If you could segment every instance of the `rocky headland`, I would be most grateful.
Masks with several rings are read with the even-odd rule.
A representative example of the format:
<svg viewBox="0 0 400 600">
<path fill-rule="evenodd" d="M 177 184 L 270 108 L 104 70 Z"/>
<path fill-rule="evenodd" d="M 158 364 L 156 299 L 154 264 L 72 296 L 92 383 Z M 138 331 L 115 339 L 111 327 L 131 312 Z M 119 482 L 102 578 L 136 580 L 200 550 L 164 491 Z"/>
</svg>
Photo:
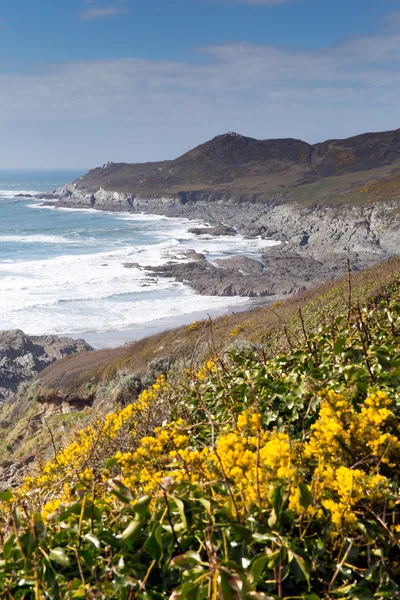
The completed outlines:
<svg viewBox="0 0 400 600">
<path fill-rule="evenodd" d="M 400 253 L 398 235 L 400 223 L 400 131 L 366 134 L 343 140 L 331 140 L 313 146 L 299 140 L 257 140 L 232 133 L 219 136 L 172 161 L 131 165 L 110 163 L 93 170 L 75 182 L 41 197 L 52 206 L 103 210 L 138 212 L 193 219 L 207 224 L 190 229 L 194 235 L 242 235 L 249 238 L 259 237 L 279 241 L 281 245 L 268 249 L 260 258 L 258 267 L 248 261 L 239 264 L 236 257 L 213 264 L 199 256 L 188 257 L 187 263 L 173 262 L 162 267 L 148 267 L 149 273 L 174 278 L 190 285 L 200 294 L 259 297 L 280 297 L 295 293 L 324 280 L 339 276 L 345 272 L 349 259 L 352 270 L 360 270 Z"/>
<path fill-rule="evenodd" d="M 27 336 L 20 330 L 11 330 L 9 331 L 0 331 L 0 403 L 17 391 L 20 384 L 30 380 L 48 366 L 57 360 L 78 352 L 85 352 L 93 349 L 83 340 L 76 340 L 49 335 L 45 336 Z"/>
</svg>

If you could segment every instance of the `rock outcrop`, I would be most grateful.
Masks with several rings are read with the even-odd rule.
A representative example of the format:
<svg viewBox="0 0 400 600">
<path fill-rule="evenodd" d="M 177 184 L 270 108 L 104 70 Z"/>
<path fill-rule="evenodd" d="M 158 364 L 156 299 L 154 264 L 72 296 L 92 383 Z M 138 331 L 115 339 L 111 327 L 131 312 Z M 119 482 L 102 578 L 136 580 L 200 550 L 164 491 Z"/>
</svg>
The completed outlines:
<svg viewBox="0 0 400 600">
<path fill-rule="evenodd" d="M 191 263 L 168 265 L 155 271 L 162 276 L 170 276 L 187 283 L 202 294 L 261 296 L 292 293 L 325 279 L 341 275 L 349 258 L 355 271 L 400 254 L 399 233 L 400 227 L 400 130 L 366 134 L 343 140 L 333 140 L 313 145 L 294 139 L 270 140 L 257 140 L 232 133 L 218 136 L 175 160 L 135 165 L 108 163 L 103 167 L 92 171 L 77 181 L 45 196 L 53 206 L 136 212 L 194 219 L 208 223 L 209 227 L 195 227 L 191 231 L 198 235 L 233 235 L 239 233 L 248 238 L 258 237 L 284 242 L 283 246 L 265 252 L 264 261 L 265 270 L 259 273 L 259 281 L 250 282 L 256 277 L 231 263 L 224 266 L 194 259 Z"/>
<path fill-rule="evenodd" d="M 17 391 L 19 385 L 31 379 L 54 361 L 74 353 L 89 351 L 93 349 L 82 340 L 74 340 L 70 338 L 62 338 L 55 336 L 27 336 L 20 330 L 12 330 L 10 331 L 0 331 L 0 402 Z"/>
<path fill-rule="evenodd" d="M 111 163 L 92 170 L 74 183 L 79 189 L 94 193 L 101 189 L 121 193 L 127 193 L 137 197 L 169 197 L 176 196 L 190 200 L 192 192 L 224 190 L 237 197 L 244 194 L 248 199 L 252 193 L 259 196 L 268 191 L 290 190 L 294 187 L 308 185 L 318 181 L 353 173 L 364 173 L 363 178 L 370 176 L 364 172 L 393 165 L 400 161 L 400 130 L 370 133 L 342 140 L 330 140 L 313 145 L 293 138 L 259 140 L 230 132 L 216 137 L 200 145 L 174 160 L 141 164 Z M 67 187 L 63 193 L 68 194 L 71 190 Z"/>
</svg>

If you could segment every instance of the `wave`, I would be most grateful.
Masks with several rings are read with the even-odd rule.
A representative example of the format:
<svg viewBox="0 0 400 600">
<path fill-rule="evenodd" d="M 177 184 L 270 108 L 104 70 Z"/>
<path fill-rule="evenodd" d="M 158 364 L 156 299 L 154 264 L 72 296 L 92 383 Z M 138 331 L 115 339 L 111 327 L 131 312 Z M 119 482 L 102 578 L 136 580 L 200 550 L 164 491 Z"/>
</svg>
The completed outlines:
<svg viewBox="0 0 400 600">
<path fill-rule="evenodd" d="M 39 192 L 36 190 L 20 190 L 16 189 L 12 190 L 8 189 L 0 189 L 0 198 L 11 199 L 15 198 L 15 199 L 19 200 L 21 198 L 16 198 L 17 196 L 26 195 L 26 197 L 28 197 L 32 195 L 35 195 Z"/>
<path fill-rule="evenodd" d="M 205 317 L 208 310 L 221 310 L 229 306 L 239 306 L 249 302 L 248 298 L 235 298 L 199 296 L 187 286 L 172 279 L 160 278 L 146 271 L 147 266 L 160 266 L 170 261 L 188 262 L 186 253 L 189 248 L 205 254 L 210 261 L 228 254 L 240 253 L 257 258 L 263 249 L 276 243 L 266 240 L 245 239 L 241 236 L 200 237 L 188 232 L 191 227 L 204 224 L 199 221 L 138 213 L 121 213 L 97 211 L 92 209 L 55 208 L 32 202 L 29 207 L 78 213 L 87 212 L 102 218 L 107 215 L 113 218 L 94 224 L 90 218 L 65 218 L 67 229 L 59 233 L 48 226 L 54 221 L 50 213 L 46 218 L 46 234 L 21 230 L 19 234 L 11 235 L 7 229 L 0 239 L 0 243 L 39 244 L 52 244 L 53 248 L 46 248 L 46 258 L 26 259 L 32 251 L 29 247 L 19 254 L 12 255 L 13 261 L 5 260 L 0 263 L 1 288 L 0 303 L 0 329 L 22 328 L 29 334 L 60 333 L 81 333 L 91 331 L 119 331 L 145 323 L 188 315 L 202 311 Z M 32 215 L 39 218 L 39 231 L 45 215 Z M 138 268 L 125 268 L 126 263 L 138 264 Z M 99 235 L 96 224 L 106 228 Z M 75 255 L 77 245 L 83 245 Z M 115 236 L 115 225 L 120 232 Z"/>
<path fill-rule="evenodd" d="M 177 219 L 172 217 L 168 217 L 163 215 L 156 215 L 139 212 L 131 213 L 127 211 L 109 211 L 90 208 L 59 207 L 56 205 L 47 205 L 40 203 L 41 198 L 38 195 L 37 200 L 40 202 L 27 206 L 30 208 L 68 212 L 83 213 L 111 216 L 119 220 L 128 221 L 150 221 L 154 222 L 159 221 L 176 221 Z M 181 218 L 182 223 L 190 220 Z M 194 221 L 190 222 L 194 224 Z"/>
<path fill-rule="evenodd" d="M 31 243 L 56 244 L 82 244 L 81 240 L 77 240 L 69 239 L 65 237 L 61 236 L 40 234 L 26 235 L 0 235 L 0 243 L 20 243 L 27 244 Z"/>
<path fill-rule="evenodd" d="M 149 246 L 131 246 L 112 251 L 83 255 L 64 255 L 43 260 L 26 261 L 1 264 L 0 329 L 21 328 L 30 333 L 58 333 L 77 331 L 119 329 L 140 323 L 198 310 L 226 306 L 233 299 L 211 297 L 207 300 L 199 296 L 193 301 L 194 292 L 183 284 L 166 278 L 160 278 L 144 270 L 147 265 L 158 266 L 171 260 L 186 261 L 180 242 L 174 238 Z M 125 263 L 138 263 L 138 268 L 125 268 Z M 233 303 L 241 304 L 245 300 L 238 298 Z"/>
<path fill-rule="evenodd" d="M 198 296 L 190 289 L 181 284 L 175 284 L 175 288 L 164 291 L 154 290 L 144 298 L 136 296 L 134 301 L 127 297 L 97 299 L 92 301 L 73 301 L 49 304 L 45 307 L 39 306 L 23 312 L 13 314 L 9 320 L 9 328 L 19 327 L 31 335 L 36 335 L 45 333 L 62 335 L 67 334 L 78 334 L 84 337 L 86 332 L 120 331 L 146 323 L 175 318 L 186 314 L 188 323 L 192 321 L 190 315 L 194 312 L 203 311 L 205 317 L 208 311 L 234 306 L 240 307 L 249 302 L 249 298 L 224 298 L 213 296 Z M 46 332 L 42 325 L 46 322 Z"/>
</svg>

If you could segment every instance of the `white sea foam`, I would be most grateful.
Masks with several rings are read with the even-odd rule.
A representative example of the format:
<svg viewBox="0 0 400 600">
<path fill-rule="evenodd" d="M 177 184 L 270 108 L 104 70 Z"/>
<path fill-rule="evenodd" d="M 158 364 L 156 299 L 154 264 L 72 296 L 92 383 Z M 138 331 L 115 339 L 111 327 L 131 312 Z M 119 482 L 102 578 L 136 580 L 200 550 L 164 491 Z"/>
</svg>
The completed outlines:
<svg viewBox="0 0 400 600">
<path fill-rule="evenodd" d="M 63 236 L 49 235 L 34 235 L 20 235 L 17 234 L 13 235 L 0 235 L 0 243 L 21 243 L 26 244 L 30 243 L 41 244 L 72 244 L 81 243 L 80 240 L 76 240 L 67 238 Z"/>
<path fill-rule="evenodd" d="M 25 196 L 25 197 L 29 197 L 29 196 L 37 194 L 37 191 L 20 190 L 16 189 L 12 190 L 8 189 L 0 189 L 0 199 L 4 198 L 5 199 L 11 199 L 15 198 L 19 200 L 21 198 L 16 198 L 16 196 L 26 195 Z"/>
<path fill-rule="evenodd" d="M 218 237 L 193 235 L 188 230 L 199 222 L 138 213 L 106 213 L 90 209 L 74 209 L 62 208 L 56 210 L 102 216 L 109 215 L 114 219 L 115 229 L 111 223 L 109 229 L 93 229 L 93 236 L 88 238 L 87 233 L 91 220 L 82 225 L 79 219 L 72 230 L 63 230 L 63 235 L 22 232 L 14 235 L 7 230 L 0 237 L 0 243 L 52 245 L 46 259 L 26 260 L 23 253 L 16 261 L 6 256 L 0 264 L 1 291 L 0 298 L 0 329 L 22 328 L 29 334 L 77 332 L 122 330 L 143 323 L 186 315 L 196 312 L 222 309 L 228 306 L 240 306 L 248 302 L 247 298 L 210 297 L 197 295 L 187 286 L 165 278 L 159 278 L 145 271 L 142 267 L 162 265 L 171 260 L 189 261 L 185 254 L 190 248 L 205 254 L 209 260 L 235 253 L 245 254 L 258 258 L 259 252 L 276 243 L 266 240 L 245 239 L 239 235 Z M 85 245 L 85 251 L 92 249 L 92 254 L 71 255 L 72 244 Z M 146 240 L 146 232 L 156 243 L 149 245 L 129 242 L 131 229 L 133 240 Z M 31 203 L 30 208 L 53 210 L 38 203 Z M 137 263 L 140 267 L 126 268 L 124 263 Z M 111 250 L 99 252 L 108 245 Z M 10 191 L 9 197 L 20 192 Z M 115 236 L 120 229 L 123 234 Z"/>
<path fill-rule="evenodd" d="M 227 306 L 227 298 L 195 296 L 192 291 L 182 284 L 163 278 L 154 277 L 137 268 L 129 269 L 124 267 L 124 263 L 133 260 L 142 264 L 161 264 L 171 258 L 171 247 L 159 244 L 157 249 L 153 247 L 139 247 L 135 249 L 84 256 L 65 256 L 43 261 L 24 262 L 1 265 L 2 291 L 0 298 L 0 329 L 20 327 L 30 334 L 96 331 L 124 328 L 136 324 L 192 312 L 196 310 L 207 310 Z M 229 304 L 241 304 L 247 300 L 242 298 L 229 299 Z"/>
</svg>

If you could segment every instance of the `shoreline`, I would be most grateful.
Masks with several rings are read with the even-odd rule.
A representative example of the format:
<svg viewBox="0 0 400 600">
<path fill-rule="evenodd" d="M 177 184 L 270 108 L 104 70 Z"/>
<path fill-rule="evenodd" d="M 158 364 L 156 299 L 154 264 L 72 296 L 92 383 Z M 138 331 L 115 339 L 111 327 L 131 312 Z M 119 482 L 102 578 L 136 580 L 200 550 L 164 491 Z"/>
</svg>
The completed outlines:
<svg viewBox="0 0 400 600">
<path fill-rule="evenodd" d="M 212 309 L 205 311 L 198 311 L 191 313 L 182 314 L 142 323 L 119 330 L 73 333 L 54 334 L 58 337 L 67 337 L 75 340 L 82 339 L 96 350 L 121 347 L 169 330 L 181 327 L 184 329 L 190 326 L 193 322 L 205 320 L 209 318 L 214 319 L 225 316 L 250 311 L 261 305 L 266 306 L 277 300 L 264 298 L 263 300 L 259 299 L 251 299 L 242 305 L 228 306 L 224 308 Z"/>
<path fill-rule="evenodd" d="M 170 329 L 187 326 L 195 321 L 250 310 L 257 305 L 257 299 L 241 294 L 200 293 L 186 280 L 180 283 L 173 277 L 166 277 L 192 291 L 191 305 L 182 304 L 182 314 L 173 314 L 157 319 L 157 309 L 144 315 L 147 321 L 122 325 L 111 323 L 110 329 L 104 329 L 105 323 L 100 322 L 98 331 L 95 323 L 88 323 L 89 327 L 83 322 L 75 329 L 36 329 L 31 335 L 54 335 L 60 338 L 82 339 L 95 348 L 110 348 L 133 342 Z M 18 199 L 28 202 L 35 201 L 28 207 L 58 210 L 66 210 L 77 213 L 81 212 L 102 212 L 121 216 L 153 219 L 178 220 L 186 231 L 203 227 L 210 228 L 209 222 L 201 219 L 185 216 L 159 215 L 147 212 L 127 210 L 109 210 L 109 206 L 100 211 L 95 209 L 72 206 L 60 206 L 55 202 L 53 207 L 45 204 L 40 196 L 44 194 L 39 191 L 36 198 L 27 197 Z M 204 251 L 209 248 L 212 257 L 217 251 L 222 256 L 229 258 L 237 254 L 241 256 L 248 253 L 261 261 L 261 253 L 269 249 L 267 240 L 260 241 L 260 248 L 248 247 L 248 242 L 240 235 L 233 235 L 225 240 L 226 232 L 211 236 L 193 235 L 193 245 L 204 246 Z M 151 270 L 156 263 L 150 262 L 141 268 L 149 278 L 154 278 L 154 274 Z M 273 303 L 276 299 L 275 295 L 258 300 L 263 304 Z M 171 262 L 182 260 L 181 251 L 177 249 L 177 257 L 171 256 Z M 183 253 L 188 255 L 187 264 L 192 262 L 193 249 Z M 29 331 L 28 325 L 22 323 L 16 327 Z M 185 247 L 191 247 L 191 240 L 182 240 Z M 211 300 L 203 302 L 196 300 L 209 295 Z M 175 304 L 180 305 L 181 299 L 178 292 Z M 5 329 L 11 330 L 14 324 L 5 324 Z M 199 303 L 206 307 L 197 310 Z M 218 302 L 213 302 L 212 298 L 219 298 Z M 212 262 L 208 263 L 211 268 Z"/>
<path fill-rule="evenodd" d="M 213 226 L 223 225 L 236 228 L 243 238 L 284 242 L 280 246 L 267 248 L 260 255 L 265 268 L 261 274 L 250 269 L 246 274 L 236 265 L 222 265 L 211 273 L 199 258 L 185 265 L 152 270 L 160 277 L 171 277 L 190 287 L 201 296 L 213 295 L 218 296 L 248 297 L 249 301 L 233 309 L 241 312 L 255 305 L 250 298 L 255 295 L 264 304 L 272 304 L 278 297 L 288 297 L 330 279 L 343 275 L 347 270 L 347 259 L 353 271 L 363 270 L 378 262 L 399 254 L 397 239 L 399 216 L 393 209 L 393 203 L 381 203 L 350 206 L 313 206 L 267 201 L 263 203 L 249 201 L 237 203 L 232 201 L 205 199 L 203 192 L 197 200 L 181 202 L 175 197 L 163 197 L 143 198 L 128 194 L 99 190 L 92 195 L 72 184 L 48 194 L 37 195 L 35 199 L 40 201 L 44 208 L 97 211 L 130 215 L 149 215 L 182 219 L 196 226 L 201 222 Z M 173 327 L 190 324 L 189 320 L 196 320 L 197 312 L 144 323 L 124 329 L 82 334 L 87 341 L 98 347 L 111 347 L 114 342 L 123 343 L 128 340 L 134 341 Z M 201 312 L 202 318 L 207 314 L 226 314 L 231 309 L 227 301 L 227 307 Z M 143 269 L 152 269 L 151 263 Z M 233 275 L 234 285 L 229 285 Z"/>
</svg>

